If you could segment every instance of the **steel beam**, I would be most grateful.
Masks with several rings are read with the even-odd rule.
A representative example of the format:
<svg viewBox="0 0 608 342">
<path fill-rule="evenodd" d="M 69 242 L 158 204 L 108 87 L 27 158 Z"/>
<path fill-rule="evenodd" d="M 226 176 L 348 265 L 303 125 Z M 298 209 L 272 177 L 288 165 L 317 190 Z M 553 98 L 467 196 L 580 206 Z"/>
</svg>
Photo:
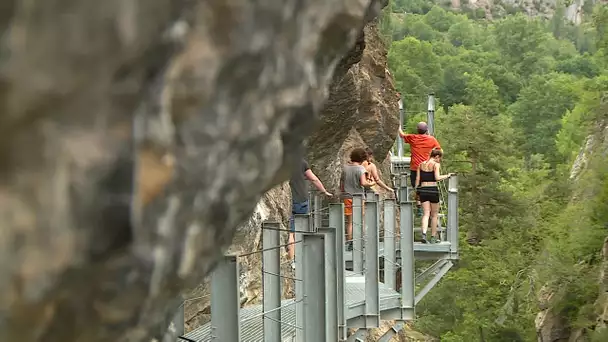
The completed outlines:
<svg viewBox="0 0 608 342">
<path fill-rule="evenodd" d="M 379 273 L 378 250 L 379 240 L 378 233 L 379 221 L 377 205 L 379 204 L 375 201 L 366 201 L 365 210 L 366 233 L 365 246 L 365 304 L 366 328 L 375 328 L 380 326 L 380 309 L 379 304 L 380 300 L 379 289 Z"/>
<path fill-rule="evenodd" d="M 415 284 L 418 285 L 423 282 L 431 275 L 439 271 L 448 261 L 449 260 L 443 259 L 439 260 L 438 260 L 429 267 L 423 271 L 415 277 Z"/>
<path fill-rule="evenodd" d="M 273 222 L 264 222 L 262 225 L 263 235 L 262 239 L 263 253 L 262 259 L 263 279 L 263 307 L 264 317 L 263 322 L 264 342 L 281 342 L 281 310 L 277 308 L 281 307 L 281 289 L 280 266 L 280 224 Z"/>
<path fill-rule="evenodd" d="M 354 333 L 350 336 L 349 337 L 347 341 L 350 342 L 365 342 L 365 340 L 368 334 L 369 333 L 367 329 L 361 328 Z"/>
<path fill-rule="evenodd" d="M 434 94 L 432 93 L 428 95 L 428 107 L 427 116 L 428 132 L 430 135 L 434 135 L 435 131 L 434 130 L 435 125 L 434 124 L 434 117 L 435 109 L 434 102 L 435 104 L 434 98 Z"/>
<path fill-rule="evenodd" d="M 303 263 L 303 247 L 302 243 L 303 235 L 301 232 L 310 231 L 311 227 L 310 221 L 310 214 L 304 214 L 302 215 L 294 215 L 295 239 L 295 279 L 303 279 L 304 274 Z M 303 298 L 303 286 L 302 281 L 296 280 L 295 283 L 296 315 L 296 326 L 301 327 L 303 326 L 304 315 Z M 296 329 L 296 342 L 305 342 L 302 329 Z"/>
<path fill-rule="evenodd" d="M 345 277 L 345 267 L 344 254 L 345 238 L 344 203 L 332 204 L 329 205 L 329 223 L 330 227 L 336 230 L 336 244 L 335 248 L 336 260 L 336 280 L 337 296 L 336 300 L 337 304 L 338 327 L 338 341 L 346 341 L 348 329 L 347 330 L 345 311 L 346 313 L 346 307 L 344 295 Z"/>
<path fill-rule="evenodd" d="M 226 255 L 219 263 L 212 275 L 211 284 L 211 324 L 213 337 L 219 341 L 240 341 L 241 335 L 240 312 L 239 270 L 237 258 L 235 255 Z"/>
<path fill-rule="evenodd" d="M 325 292 L 326 330 L 325 341 L 338 341 L 338 313 L 337 290 L 337 265 L 336 261 L 337 257 L 336 252 L 336 228 L 330 228 L 322 227 L 317 231 L 322 234 L 323 234 L 325 242 L 324 251 L 325 249 L 325 264 L 324 268 L 325 272 Z"/>
<path fill-rule="evenodd" d="M 325 300 L 325 269 L 324 265 L 325 253 L 325 248 L 324 236 L 319 234 L 304 234 L 303 239 L 303 260 L 304 272 L 302 280 L 303 286 L 304 319 L 303 321 L 304 341 L 321 341 L 325 340 L 326 328 Z"/>
<path fill-rule="evenodd" d="M 363 271 L 363 245 L 363 238 L 364 234 L 363 223 L 363 201 L 361 195 L 353 195 L 352 213 L 353 213 L 352 219 L 353 239 L 353 249 L 352 253 L 353 259 L 353 272 L 360 273 Z"/>
<path fill-rule="evenodd" d="M 448 227 L 449 233 L 450 251 L 453 253 L 458 253 L 459 241 L 459 233 L 458 210 L 458 176 L 453 176 L 449 178 L 448 191 Z"/>
<path fill-rule="evenodd" d="M 396 252 L 395 239 L 396 222 L 395 209 L 395 200 L 391 199 L 385 199 L 384 204 L 384 283 L 390 288 L 394 290 L 396 289 L 396 257 L 395 250 Z"/>
<path fill-rule="evenodd" d="M 403 329 L 405 325 L 405 321 L 399 321 L 394 325 L 387 331 L 383 335 L 378 341 L 379 342 L 387 342 L 391 341 L 392 338 L 399 333 L 399 331 Z"/>
<path fill-rule="evenodd" d="M 441 267 L 438 273 L 434 276 L 416 296 L 414 304 L 418 304 L 420 301 L 441 279 L 449 270 L 453 265 L 454 264 L 450 261 L 449 261 Z"/>
<path fill-rule="evenodd" d="M 400 99 L 398 105 L 399 103 L 399 113 L 400 117 L 399 124 L 399 128 L 401 128 L 404 123 L 404 107 L 402 99 Z M 397 153 L 398 153 L 399 158 L 403 156 L 403 139 L 398 135 L 397 137 L 398 141 L 397 143 L 398 149 Z"/>
<path fill-rule="evenodd" d="M 413 202 L 402 202 L 400 205 L 400 212 L 401 216 L 400 223 L 401 227 L 400 232 L 401 237 L 400 241 L 401 255 L 402 284 L 401 289 L 402 305 L 402 309 L 406 310 L 414 308 L 415 289 L 414 284 L 415 271 L 414 266 L 414 245 L 413 222 Z M 404 321 L 408 317 L 403 317 Z"/>
<path fill-rule="evenodd" d="M 321 227 L 322 223 L 322 198 L 319 192 L 315 191 L 314 196 L 313 217 L 314 227 L 314 231 Z"/>
</svg>

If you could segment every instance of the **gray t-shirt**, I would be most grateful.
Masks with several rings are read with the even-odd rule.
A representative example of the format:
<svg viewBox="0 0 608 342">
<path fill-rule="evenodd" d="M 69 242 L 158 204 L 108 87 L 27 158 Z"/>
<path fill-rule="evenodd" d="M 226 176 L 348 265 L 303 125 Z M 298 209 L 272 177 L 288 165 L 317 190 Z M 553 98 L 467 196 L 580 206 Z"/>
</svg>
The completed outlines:
<svg viewBox="0 0 608 342">
<path fill-rule="evenodd" d="M 295 169 L 292 171 L 292 175 L 289 183 L 291 188 L 292 196 L 292 203 L 300 203 L 304 202 L 308 200 L 308 182 L 305 176 L 305 172 L 310 168 L 307 162 L 303 158 Z"/>
<path fill-rule="evenodd" d="M 343 167 L 341 178 L 341 181 L 344 186 L 343 198 L 352 198 L 352 194 L 353 195 L 359 194 L 364 195 L 365 189 L 360 183 L 361 174 L 362 175 L 366 172 L 365 168 L 361 165 L 352 164 L 348 164 Z"/>
</svg>

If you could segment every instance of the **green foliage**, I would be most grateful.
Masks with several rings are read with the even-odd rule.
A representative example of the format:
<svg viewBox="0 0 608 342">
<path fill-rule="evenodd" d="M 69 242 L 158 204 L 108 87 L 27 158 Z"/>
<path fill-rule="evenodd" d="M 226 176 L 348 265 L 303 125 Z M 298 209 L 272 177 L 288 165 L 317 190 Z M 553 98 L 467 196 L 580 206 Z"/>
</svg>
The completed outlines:
<svg viewBox="0 0 608 342">
<path fill-rule="evenodd" d="M 464 10 L 459 14 L 437 6 L 424 7 L 422 2 L 395 1 L 393 5 L 393 41 L 389 54 L 389 63 L 408 113 L 406 129 L 413 130 L 417 121 L 425 120 L 426 94 L 434 91 L 437 97 L 436 134 L 445 150 L 443 169 L 460 173 L 460 199 L 461 261 L 417 307 L 417 329 L 446 341 L 528 341 L 537 339 L 533 320 L 538 310 L 538 292 L 544 285 L 553 295 L 549 309 L 569 320 L 571 326 L 586 329 L 591 340 L 605 341 L 606 332 L 590 330 L 595 321 L 593 303 L 598 294 L 596 281 L 599 255 L 608 220 L 608 170 L 600 157 L 591 158 L 586 170 L 576 181 L 569 178 L 571 165 L 599 123 L 608 120 L 608 85 L 608 7 L 597 6 L 578 27 L 556 17 L 546 20 L 524 16 L 518 9 L 503 4 L 505 17 L 493 22 L 485 21 L 485 13 Z"/>
</svg>

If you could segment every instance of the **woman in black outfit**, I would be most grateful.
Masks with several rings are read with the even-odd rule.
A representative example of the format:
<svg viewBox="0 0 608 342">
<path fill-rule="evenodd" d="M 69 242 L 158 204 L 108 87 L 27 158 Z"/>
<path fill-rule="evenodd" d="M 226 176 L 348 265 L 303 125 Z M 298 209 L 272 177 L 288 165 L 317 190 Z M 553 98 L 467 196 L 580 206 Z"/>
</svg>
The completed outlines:
<svg viewBox="0 0 608 342">
<path fill-rule="evenodd" d="M 430 158 L 426 161 L 421 163 L 418 169 L 415 184 L 422 205 L 423 213 L 421 225 L 422 225 L 422 235 L 423 243 L 427 243 L 426 235 L 428 227 L 429 217 L 431 218 L 431 233 L 432 231 L 431 243 L 439 242 L 437 235 L 437 229 L 439 205 L 439 190 L 436 182 L 452 177 L 453 173 L 446 175 L 440 175 L 440 163 L 443 152 L 439 149 L 433 149 L 430 155 Z"/>
</svg>

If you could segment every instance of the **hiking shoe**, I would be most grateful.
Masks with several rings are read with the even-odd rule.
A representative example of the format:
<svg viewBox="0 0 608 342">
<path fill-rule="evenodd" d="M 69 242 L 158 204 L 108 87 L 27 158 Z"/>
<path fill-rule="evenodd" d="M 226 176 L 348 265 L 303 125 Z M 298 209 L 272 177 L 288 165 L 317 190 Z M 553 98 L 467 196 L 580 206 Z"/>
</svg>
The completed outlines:
<svg viewBox="0 0 608 342">
<path fill-rule="evenodd" d="M 431 245 L 432 244 L 440 242 L 435 236 L 432 236 L 430 240 Z"/>
<path fill-rule="evenodd" d="M 346 251 L 352 251 L 353 249 L 353 243 L 354 242 L 350 241 L 346 243 Z"/>
<path fill-rule="evenodd" d="M 426 237 L 426 234 L 422 234 L 422 238 L 421 242 L 426 244 L 427 242 L 428 244 L 428 241 Z"/>
</svg>

